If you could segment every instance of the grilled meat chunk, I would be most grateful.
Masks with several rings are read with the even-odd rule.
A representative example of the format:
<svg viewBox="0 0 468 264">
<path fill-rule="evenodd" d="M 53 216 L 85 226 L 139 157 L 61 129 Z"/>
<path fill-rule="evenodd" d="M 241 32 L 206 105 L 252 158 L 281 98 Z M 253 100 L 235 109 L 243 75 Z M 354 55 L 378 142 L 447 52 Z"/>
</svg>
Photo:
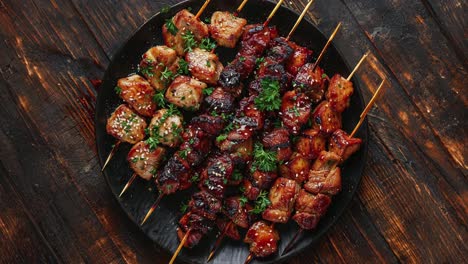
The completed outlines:
<svg viewBox="0 0 468 264">
<path fill-rule="evenodd" d="M 171 78 L 167 78 L 167 74 L 172 76 L 176 74 L 179 67 L 179 59 L 177 55 L 176 51 L 166 46 L 156 46 L 149 49 L 142 57 L 139 67 L 140 71 L 154 88 L 158 91 L 166 89 L 170 82 Z"/>
<path fill-rule="evenodd" d="M 178 76 L 172 83 L 167 90 L 165 96 L 168 101 L 173 104 L 179 107 L 184 108 L 188 110 L 198 110 L 200 106 L 203 99 L 203 91 L 207 86 L 206 84 L 195 79 L 185 76 Z"/>
<path fill-rule="evenodd" d="M 239 240 L 241 239 L 241 235 L 240 234 L 237 226 L 231 223 L 232 222 L 227 219 L 223 218 L 218 218 L 216 221 L 217 226 L 220 231 L 225 233 L 226 236 L 234 240 Z"/>
<path fill-rule="evenodd" d="M 334 195 L 338 194 L 341 190 L 342 185 L 341 178 L 341 171 L 339 167 L 337 167 L 330 170 L 312 170 L 309 172 L 308 179 L 307 183 L 304 184 L 304 189 L 313 194 L 318 194 L 320 193 L 330 195 Z"/>
<path fill-rule="evenodd" d="M 358 138 L 352 138 L 344 131 L 338 128 L 332 135 L 330 140 L 329 147 L 330 152 L 333 152 L 340 156 L 342 162 L 346 161 L 350 156 L 359 150 L 362 143 L 362 140 Z"/>
<path fill-rule="evenodd" d="M 145 138 L 145 131 L 147 124 L 145 120 L 139 116 L 131 109 L 127 105 L 122 104 L 114 111 L 107 121 L 106 129 L 107 133 L 111 135 L 120 141 L 126 142 L 131 144 L 135 144 L 141 141 Z"/>
<path fill-rule="evenodd" d="M 292 151 L 290 141 L 290 134 L 288 130 L 284 128 L 277 128 L 263 137 L 262 142 L 263 146 L 267 149 L 273 151 L 277 153 L 277 160 L 280 162 L 288 161 L 292 154 Z"/>
<path fill-rule="evenodd" d="M 259 169 L 252 171 L 252 166 L 249 166 L 249 170 L 250 174 L 243 182 L 243 186 L 245 190 L 244 195 L 250 200 L 256 200 L 261 191 L 262 190 L 268 190 L 278 175 L 276 171 L 266 172 L 258 170 Z"/>
<path fill-rule="evenodd" d="M 186 43 L 186 36 L 189 34 L 193 34 L 194 39 L 198 42 L 201 42 L 202 39 L 209 36 L 209 31 L 208 26 L 198 19 L 191 13 L 187 10 L 183 9 L 176 14 L 171 20 L 165 23 L 162 30 L 165 45 L 172 48 L 176 51 L 179 56 L 183 56 L 188 49 Z"/>
<path fill-rule="evenodd" d="M 188 212 L 179 220 L 178 226 L 177 233 L 179 240 L 183 241 L 182 240 L 186 233 L 190 229 L 191 231 L 189 236 L 184 245 L 184 247 L 188 248 L 192 248 L 198 244 L 202 237 L 212 230 L 213 226 L 214 226 L 214 222 L 210 220 L 196 214 L 192 212 Z"/>
<path fill-rule="evenodd" d="M 286 68 L 287 72 L 293 76 L 296 76 L 301 68 L 308 62 L 311 60 L 313 52 L 307 48 L 300 46 L 295 43 L 291 41 L 288 41 L 289 45 L 293 48 L 294 51 L 292 56 L 289 59 L 286 64 Z"/>
<path fill-rule="evenodd" d="M 295 204 L 296 213 L 293 217 L 293 220 L 297 222 L 300 227 L 306 230 L 314 229 L 317 225 L 320 219 L 326 212 L 331 202 L 331 198 L 328 196 L 323 194 L 313 195 L 302 189 L 300 191 Z"/>
<path fill-rule="evenodd" d="M 300 69 L 293 82 L 293 87 L 296 89 L 305 93 L 313 104 L 315 104 L 321 101 L 324 95 L 325 91 L 325 85 L 326 75 L 324 75 L 324 71 L 318 66 L 314 69 L 314 64 L 310 63 L 307 63 Z"/>
<path fill-rule="evenodd" d="M 163 147 L 157 147 L 153 149 L 145 141 L 141 141 L 133 146 L 129 152 L 127 159 L 131 167 L 137 175 L 146 180 L 149 180 L 155 175 L 160 164 L 164 158 L 166 151 Z"/>
<path fill-rule="evenodd" d="M 280 165 L 280 168 L 281 176 L 284 177 L 291 179 L 301 184 L 307 179 L 311 164 L 309 159 L 298 153 L 294 153 L 290 159 L 290 160 Z"/>
<path fill-rule="evenodd" d="M 169 147 L 175 147 L 179 145 L 181 141 L 181 135 L 183 131 L 183 117 L 179 114 L 173 113 L 167 109 L 162 109 L 157 111 L 153 117 L 149 126 L 150 133 L 151 137 L 157 139 L 160 143 Z"/>
<path fill-rule="evenodd" d="M 284 125 L 291 133 L 295 135 L 299 134 L 301 129 L 308 121 L 310 117 L 311 113 L 311 106 L 310 99 L 303 93 L 298 92 L 294 90 L 285 93 L 282 99 L 282 102 L 280 115 Z"/>
<path fill-rule="evenodd" d="M 221 212 L 222 206 L 220 200 L 206 191 L 201 191 L 193 194 L 191 199 L 188 205 L 188 207 L 191 212 L 210 220 L 216 220 L 218 212 Z"/>
<path fill-rule="evenodd" d="M 214 89 L 212 93 L 204 99 L 207 107 L 206 111 L 210 113 L 213 112 L 218 113 L 216 114 L 231 113 L 234 109 L 235 105 L 235 99 L 233 95 L 219 87 L 215 89 Z"/>
<path fill-rule="evenodd" d="M 222 131 L 225 126 L 225 120 L 220 116 L 214 116 L 206 114 L 202 114 L 202 115 L 197 116 L 192 119 L 191 123 L 195 125 L 199 128 L 205 132 L 210 135 L 216 136 L 217 135 Z"/>
<path fill-rule="evenodd" d="M 299 184 L 296 181 L 282 177 L 279 177 L 275 182 L 269 193 L 269 199 L 271 203 L 266 210 L 262 214 L 263 219 L 273 222 L 278 223 L 287 223 L 289 219 L 294 208 L 294 204 L 297 197 L 298 193 L 301 188 Z"/>
<path fill-rule="evenodd" d="M 254 216 L 248 212 L 253 209 L 252 206 L 245 201 L 243 201 L 241 197 L 230 197 L 224 200 L 224 204 L 226 216 L 236 225 L 243 228 L 248 228 L 253 221 Z"/>
<path fill-rule="evenodd" d="M 327 151 L 322 151 L 319 155 L 318 157 L 313 164 L 311 169 L 315 171 L 329 171 L 337 166 L 341 160 L 341 157 L 335 153 Z"/>
<path fill-rule="evenodd" d="M 341 114 L 333 110 L 330 105 L 329 101 L 324 101 L 318 105 L 315 109 L 313 113 L 314 128 L 316 128 L 320 130 L 323 135 L 329 135 L 338 129 L 342 129 L 342 119 Z"/>
<path fill-rule="evenodd" d="M 196 48 L 186 54 L 186 60 L 188 63 L 189 70 L 192 76 L 203 82 L 208 83 L 206 84 L 216 85 L 219 79 L 219 77 L 224 67 L 216 54 L 199 48 Z"/>
<path fill-rule="evenodd" d="M 227 186 L 229 180 L 233 174 L 234 168 L 232 161 L 228 155 L 229 154 L 223 154 L 221 155 L 214 155 L 208 160 L 207 165 L 202 171 L 199 186 L 200 189 L 211 193 L 214 197 L 218 199 L 222 199 L 225 193 Z"/>
<path fill-rule="evenodd" d="M 353 94 L 354 90 L 352 82 L 347 80 L 340 75 L 337 74 L 332 77 L 326 95 L 327 100 L 330 102 L 330 105 L 335 112 L 341 113 L 349 107 L 351 98 Z"/>
<path fill-rule="evenodd" d="M 250 161 L 252 160 L 253 146 L 253 139 L 251 138 L 237 145 L 232 149 L 231 154 L 230 156 L 236 166 L 238 166 L 242 167 Z M 240 183 L 240 179 L 236 184 L 232 184 L 234 185 L 238 185 Z"/>
<path fill-rule="evenodd" d="M 185 189 L 190 186 L 185 185 L 185 180 L 189 180 L 189 171 L 190 167 L 189 163 L 182 158 L 177 153 L 171 157 L 165 165 L 161 171 L 160 169 L 156 182 L 159 190 L 166 195 L 172 194 L 179 190 Z"/>
<path fill-rule="evenodd" d="M 138 75 L 131 75 L 131 76 L 124 78 L 119 79 L 117 85 L 120 97 L 139 114 L 146 117 L 151 117 L 157 109 L 157 105 L 154 103 L 153 99 L 155 92 L 149 83 L 142 77 Z"/>
<path fill-rule="evenodd" d="M 318 129 L 309 129 L 302 132 L 296 143 L 296 151 L 303 156 L 309 160 L 313 160 L 317 158 L 321 151 L 325 150 L 326 144 L 326 138 L 322 135 Z"/>
<path fill-rule="evenodd" d="M 280 239 L 278 232 L 266 223 L 264 221 L 260 221 L 253 224 L 248 231 L 244 240 L 244 242 L 250 244 L 250 252 L 254 254 L 255 257 L 266 257 L 271 255 L 277 252 L 277 243 Z"/>
<path fill-rule="evenodd" d="M 211 23 L 209 26 L 210 33 L 212 38 L 217 42 L 219 46 L 230 48 L 235 48 L 236 44 L 243 33 L 244 27 L 247 23 L 247 20 L 236 16 L 229 12 L 215 11 L 211 18 Z"/>
</svg>

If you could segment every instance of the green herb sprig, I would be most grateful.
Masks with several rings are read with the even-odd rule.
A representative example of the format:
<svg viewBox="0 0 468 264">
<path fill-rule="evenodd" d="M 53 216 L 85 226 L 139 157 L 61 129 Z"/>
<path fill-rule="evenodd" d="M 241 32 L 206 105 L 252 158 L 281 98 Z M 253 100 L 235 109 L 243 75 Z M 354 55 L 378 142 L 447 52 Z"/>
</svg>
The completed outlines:
<svg viewBox="0 0 468 264">
<path fill-rule="evenodd" d="M 263 146 L 259 143 L 256 143 L 254 147 L 254 151 L 253 156 L 254 156 L 254 160 L 251 167 L 251 172 L 258 170 L 266 172 L 271 172 L 276 170 L 277 168 L 277 164 L 276 153 L 272 151 L 270 151 L 264 150 Z"/>
<path fill-rule="evenodd" d="M 269 78 L 266 78 L 261 81 L 262 90 L 258 97 L 255 100 L 255 104 L 259 110 L 264 111 L 275 111 L 280 109 L 281 105 L 280 89 L 280 85 L 277 80 L 273 80 Z"/>
<path fill-rule="evenodd" d="M 251 212 L 255 214 L 260 214 L 264 212 L 271 203 L 268 197 L 268 192 L 263 190 L 264 191 L 261 191 L 254 204 L 254 208 L 249 212 Z"/>
</svg>

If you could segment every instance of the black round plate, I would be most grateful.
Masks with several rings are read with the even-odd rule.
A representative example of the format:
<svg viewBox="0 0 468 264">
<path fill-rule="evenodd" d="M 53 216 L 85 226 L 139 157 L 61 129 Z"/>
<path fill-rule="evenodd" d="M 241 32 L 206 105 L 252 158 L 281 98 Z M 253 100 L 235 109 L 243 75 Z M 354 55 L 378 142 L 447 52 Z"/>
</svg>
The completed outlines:
<svg viewBox="0 0 468 264">
<path fill-rule="evenodd" d="M 101 87 L 98 94 L 96 109 L 96 142 L 101 165 L 106 158 L 115 142 L 114 138 L 106 134 L 106 120 L 118 105 L 122 103 L 114 91 L 117 80 L 137 71 L 137 66 L 143 53 L 152 46 L 163 44 L 161 28 L 165 20 L 184 8 L 199 9 L 203 1 L 190 0 L 172 7 L 168 13 L 156 15 L 140 28 L 115 55 L 107 70 Z M 293 250 L 286 256 L 275 255 L 269 258 L 257 261 L 264 263 L 276 263 L 281 262 L 300 252 L 318 240 L 330 227 L 343 212 L 351 200 L 359 184 L 367 155 L 368 130 L 366 122 L 357 136 L 364 140 L 363 147 L 343 167 L 343 191 L 333 199 L 333 203 L 315 231 L 306 233 Z M 126 161 L 126 156 L 131 146 L 123 143 L 105 171 L 104 175 L 113 193 L 129 217 L 138 225 L 156 198 L 156 190 L 153 182 L 147 182 L 138 178 L 121 199 L 117 197 L 132 173 Z M 179 208 L 182 203 L 188 200 L 193 190 L 188 190 L 165 198 L 153 215 L 141 229 L 147 236 L 169 253 L 173 253 L 179 244 L 176 233 L 176 224 L 181 215 Z M 304 20 L 292 39 L 299 44 L 310 48 L 318 53 L 327 41 L 327 37 L 308 21 Z M 246 243 L 226 239 L 212 263 L 243 263 L 249 252 Z M 192 250 L 184 249 L 177 258 L 178 261 L 190 263 L 205 263 L 209 251 L 215 240 L 215 232 L 208 236 L 200 244 Z M 262 23 L 276 3 L 267 1 L 250 0 L 240 15 L 252 23 Z M 347 76 L 351 70 L 340 52 L 332 45 L 329 49 L 321 64 L 329 75 L 337 73 Z M 357 81 L 354 80 L 356 90 L 349 109 L 343 114 L 343 128 L 349 132 L 355 126 L 364 107 L 364 102 Z M 299 15 L 292 10 L 282 7 L 269 24 L 277 26 L 282 36 L 286 36 Z M 214 0 L 201 18 L 210 17 L 215 10 L 235 11 L 241 0 L 232 1 Z M 285 225 L 277 225 L 281 235 L 279 251 L 281 253 L 299 227 L 291 221 Z M 230 62 L 235 54 L 235 50 L 219 49 L 217 51 L 223 63 Z"/>
</svg>

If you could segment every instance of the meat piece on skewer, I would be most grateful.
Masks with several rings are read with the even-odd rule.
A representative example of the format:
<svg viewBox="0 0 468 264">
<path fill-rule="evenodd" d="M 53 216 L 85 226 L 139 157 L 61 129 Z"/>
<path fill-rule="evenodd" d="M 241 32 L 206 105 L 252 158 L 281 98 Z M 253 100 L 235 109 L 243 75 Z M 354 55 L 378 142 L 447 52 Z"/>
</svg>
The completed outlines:
<svg viewBox="0 0 468 264">
<path fill-rule="evenodd" d="M 131 144 L 135 144 L 141 141 L 145 138 L 145 130 L 147 126 L 146 121 L 131 109 L 127 106 L 123 104 L 118 107 L 112 114 L 107 121 L 106 129 L 107 133 L 111 135 L 120 141 L 126 142 Z"/>
<path fill-rule="evenodd" d="M 172 48 L 176 51 L 179 56 L 183 56 L 187 50 L 187 35 L 193 36 L 194 41 L 201 42 L 203 38 L 209 37 L 209 31 L 208 26 L 198 19 L 191 13 L 187 10 L 183 9 L 176 14 L 173 18 L 167 21 L 163 27 L 162 33 L 163 35 L 165 45 Z"/>
<path fill-rule="evenodd" d="M 342 185 L 341 176 L 341 168 L 337 167 L 330 170 L 312 170 L 309 172 L 308 179 L 307 183 L 304 184 L 304 189 L 313 194 L 317 194 L 321 193 L 323 194 L 334 195 L 338 194 L 341 190 Z"/>
<path fill-rule="evenodd" d="M 167 101 L 179 107 L 189 110 L 198 110 L 200 106 L 203 99 L 203 91 L 207 86 L 206 84 L 195 79 L 185 76 L 179 76 L 173 81 L 167 90 L 165 96 Z"/>
<path fill-rule="evenodd" d="M 219 134 L 221 130 L 225 127 L 226 122 L 222 116 L 214 116 L 206 114 L 202 114 L 193 118 L 191 121 L 191 124 L 195 125 L 202 130 L 208 134 L 214 136 Z"/>
<path fill-rule="evenodd" d="M 205 98 L 206 108 L 206 112 L 212 113 L 213 111 L 218 114 L 226 113 L 224 114 L 233 112 L 235 105 L 235 100 L 234 96 L 230 93 L 225 91 L 221 88 L 219 87 L 215 89 L 214 89 L 212 93 L 208 96 Z"/>
<path fill-rule="evenodd" d="M 311 105 L 309 97 L 304 93 L 293 90 L 285 93 L 282 99 L 281 111 L 280 114 L 283 124 L 292 134 L 296 135 L 300 133 L 301 129 L 309 120 L 311 113 Z"/>
<path fill-rule="evenodd" d="M 247 164 L 252 160 L 253 146 L 253 139 L 251 138 L 244 142 L 237 145 L 232 150 L 230 156 L 236 166 L 243 167 Z M 236 185 L 240 184 L 240 179 L 237 183 Z"/>
<path fill-rule="evenodd" d="M 194 213 L 207 219 L 212 220 L 216 220 L 218 212 L 221 212 L 222 206 L 221 201 L 207 191 L 202 191 L 192 195 L 192 197 L 188 205 L 189 210 Z"/>
<path fill-rule="evenodd" d="M 286 162 L 280 165 L 280 170 L 282 177 L 285 177 L 293 180 L 299 183 L 301 183 L 307 180 L 311 164 L 309 159 L 298 153 L 294 153 L 290 159 Z"/>
<path fill-rule="evenodd" d="M 266 190 L 270 188 L 275 179 L 278 177 L 278 173 L 276 171 L 272 171 L 268 172 L 259 170 L 258 169 L 252 172 L 252 168 L 250 165 L 249 171 L 251 171 L 248 177 L 243 181 L 244 195 L 250 200 L 256 200 L 261 192 L 262 190 Z"/>
<path fill-rule="evenodd" d="M 139 65 L 139 70 L 156 90 L 159 91 L 166 89 L 172 79 L 172 77 L 176 74 L 179 67 L 179 59 L 175 50 L 166 46 L 157 46 L 150 48 L 144 55 L 143 53 L 142 59 Z"/>
<path fill-rule="evenodd" d="M 309 129 L 303 131 L 297 141 L 295 147 L 297 152 L 309 160 L 313 160 L 317 158 L 321 151 L 325 150 L 327 141 L 325 137 L 320 133 L 320 130 L 316 129 Z"/>
<path fill-rule="evenodd" d="M 338 128 L 332 135 L 330 139 L 329 147 L 329 151 L 335 153 L 341 157 L 342 162 L 346 161 L 349 157 L 359 150 L 362 143 L 362 140 L 358 138 L 352 138 L 344 131 Z"/>
<path fill-rule="evenodd" d="M 131 75 L 131 76 L 124 78 L 119 79 L 117 85 L 117 90 L 121 98 L 139 114 L 146 117 L 151 117 L 156 112 L 157 106 L 153 100 L 155 93 L 149 82 L 142 77 L 138 75 Z"/>
<path fill-rule="evenodd" d="M 196 48 L 186 54 L 186 60 L 188 63 L 188 67 L 191 75 L 201 81 L 212 85 L 216 85 L 220 75 L 224 67 L 216 54 L 199 48 Z"/>
<path fill-rule="evenodd" d="M 204 235 L 211 231 L 214 225 L 214 222 L 210 220 L 196 214 L 192 212 L 188 212 L 181 218 L 178 224 L 177 234 L 180 240 L 182 240 L 188 230 L 190 230 L 189 236 L 184 245 L 185 247 L 190 248 L 196 246 Z"/>
<path fill-rule="evenodd" d="M 162 109 L 157 111 L 153 117 L 149 126 L 150 135 L 153 139 L 157 139 L 160 143 L 169 147 L 175 147 L 179 145 L 181 141 L 181 135 L 183 131 L 183 117 L 179 114 L 170 109 Z"/>
<path fill-rule="evenodd" d="M 160 172 L 156 180 L 158 188 L 163 194 L 167 195 L 175 193 L 176 191 L 186 189 L 191 186 L 184 183 L 189 180 L 189 171 L 190 167 L 188 162 L 177 153 L 171 157 Z"/>
<path fill-rule="evenodd" d="M 236 225 L 243 228 L 248 228 L 252 223 L 255 217 L 249 212 L 254 208 L 244 200 L 242 200 L 246 198 L 236 197 L 230 197 L 225 199 L 224 203 L 225 211 L 226 216 Z"/>
<path fill-rule="evenodd" d="M 342 119 L 341 114 L 333 110 L 328 101 L 324 101 L 318 105 L 315 109 L 313 113 L 314 128 L 318 129 L 325 135 L 329 135 L 338 129 L 342 129 Z"/>
<path fill-rule="evenodd" d="M 295 207 L 296 213 L 293 218 L 302 229 L 309 230 L 314 229 L 317 225 L 320 219 L 326 212 L 331 202 L 331 198 L 329 196 L 322 194 L 313 195 L 302 189 L 300 191 L 296 201 Z"/>
<path fill-rule="evenodd" d="M 157 147 L 153 149 L 149 144 L 144 141 L 141 141 L 133 146 L 129 152 L 127 159 L 132 169 L 137 175 L 146 180 L 150 180 L 155 175 L 160 164 L 164 158 L 166 151 L 163 147 Z"/>
<path fill-rule="evenodd" d="M 306 64 L 300 69 L 293 82 L 293 87 L 298 90 L 304 92 L 310 99 L 313 104 L 315 104 L 321 101 L 324 95 L 325 91 L 325 85 L 326 75 L 324 75 L 324 71 L 318 66 L 314 68 L 314 64 L 309 63 Z"/>
<path fill-rule="evenodd" d="M 275 182 L 269 193 L 269 199 L 271 203 L 266 210 L 262 214 L 263 219 L 273 222 L 278 223 L 286 223 L 289 219 L 294 208 L 294 204 L 297 197 L 298 193 L 301 188 L 299 184 L 296 181 L 282 177 L 279 177 Z"/>
<path fill-rule="evenodd" d="M 248 231 L 244 240 L 244 242 L 250 244 L 250 252 L 254 254 L 255 257 L 266 257 L 273 254 L 277 252 L 277 243 L 280 239 L 278 232 L 272 227 L 263 221 L 260 221 L 253 224 Z"/>
<path fill-rule="evenodd" d="M 265 148 L 269 150 L 277 153 L 277 161 L 282 162 L 289 160 L 293 152 L 292 152 L 290 140 L 290 134 L 288 130 L 284 128 L 277 128 L 263 137 L 262 143 Z"/>
<path fill-rule="evenodd" d="M 218 218 L 216 221 L 216 222 L 218 229 L 219 230 L 223 231 L 226 236 L 234 240 L 240 240 L 241 238 L 238 228 L 236 225 L 231 224 L 231 221 L 228 219 L 222 218 Z"/>
<path fill-rule="evenodd" d="M 336 112 L 341 113 L 347 108 L 349 107 L 352 94 L 353 94 L 354 90 L 352 82 L 347 80 L 340 75 L 338 73 L 331 78 L 326 96 L 327 99 L 330 103 L 330 105 Z"/>
<path fill-rule="evenodd" d="M 294 51 L 292 56 L 291 57 L 287 62 L 286 67 L 287 72 L 293 76 L 296 76 L 301 68 L 308 62 L 312 59 L 312 56 L 313 52 L 307 48 L 300 46 L 295 43 L 289 40 L 288 44 L 292 47 Z"/>
<path fill-rule="evenodd" d="M 337 165 L 341 161 L 341 157 L 335 153 L 327 151 L 322 151 L 317 158 L 311 168 L 312 170 L 317 171 L 329 171 Z"/>
<path fill-rule="evenodd" d="M 215 11 L 211 18 L 211 23 L 209 26 L 210 33 L 212 38 L 217 42 L 219 46 L 230 48 L 235 48 L 237 43 L 239 39 L 242 35 L 244 30 L 244 26 L 247 24 L 247 20 L 236 16 L 229 12 Z"/>
<path fill-rule="evenodd" d="M 207 165 L 202 171 L 199 186 L 199 188 L 206 191 L 211 193 L 214 197 L 218 199 L 222 199 L 226 190 L 227 184 L 233 173 L 234 169 L 233 163 L 228 154 L 223 154 L 219 155 L 214 155 L 208 160 Z"/>
</svg>

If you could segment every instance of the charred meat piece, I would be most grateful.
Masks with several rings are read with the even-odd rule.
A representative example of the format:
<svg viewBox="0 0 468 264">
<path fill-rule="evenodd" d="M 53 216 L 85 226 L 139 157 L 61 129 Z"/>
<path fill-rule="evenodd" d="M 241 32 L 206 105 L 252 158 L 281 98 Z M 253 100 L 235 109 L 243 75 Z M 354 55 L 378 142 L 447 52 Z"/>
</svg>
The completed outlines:
<svg viewBox="0 0 468 264">
<path fill-rule="evenodd" d="M 175 154 L 168 161 L 165 165 L 162 170 L 159 171 L 159 174 L 156 180 L 157 185 L 159 190 L 166 195 L 172 194 L 179 190 L 184 189 L 180 186 L 186 187 L 182 181 L 185 179 L 188 179 L 189 175 L 190 167 L 189 163 L 180 157 L 179 155 Z"/>
<path fill-rule="evenodd" d="M 302 183 L 307 179 L 311 165 L 310 160 L 298 153 L 294 153 L 290 159 L 290 160 L 280 165 L 280 170 L 282 178 L 283 177 L 285 177 L 293 180 L 300 184 Z"/>
<path fill-rule="evenodd" d="M 280 162 L 288 161 L 292 154 L 292 151 L 290 141 L 290 134 L 288 130 L 284 128 L 277 128 L 263 137 L 262 142 L 263 146 L 267 149 L 273 151 L 277 153 L 277 160 Z"/>
<path fill-rule="evenodd" d="M 224 154 L 220 155 L 214 155 L 208 160 L 207 165 L 202 171 L 199 186 L 200 189 L 209 192 L 218 199 L 222 199 L 225 193 L 227 184 L 233 173 L 234 169 L 233 163 L 228 154 Z"/>
<path fill-rule="evenodd" d="M 147 124 L 144 119 L 139 116 L 131 109 L 125 105 L 120 105 L 112 114 L 107 121 L 106 129 L 107 133 L 114 137 L 120 141 L 126 142 L 131 144 L 135 144 L 141 141 L 145 138 L 145 131 Z"/>
<path fill-rule="evenodd" d="M 197 110 L 200 106 L 203 99 L 203 91 L 207 86 L 206 84 L 195 79 L 185 76 L 178 76 L 172 83 L 167 90 L 165 96 L 168 101 L 173 104 L 179 107 L 184 108 L 188 110 Z"/>
<path fill-rule="evenodd" d="M 342 162 L 346 161 L 350 156 L 359 150 L 362 143 L 362 140 L 358 138 L 351 138 L 344 130 L 338 129 L 332 134 L 329 145 L 329 151 L 335 153 L 341 157 Z"/>
<path fill-rule="evenodd" d="M 191 248 L 197 245 L 201 239 L 204 235 L 211 231 L 214 225 L 214 222 L 196 214 L 191 212 L 188 212 L 181 218 L 178 224 L 177 234 L 180 240 L 182 240 L 186 233 L 189 229 L 191 230 L 188 238 L 184 246 L 188 248 Z"/>
<path fill-rule="evenodd" d="M 296 181 L 282 177 L 279 177 L 275 182 L 269 193 L 269 199 L 271 203 L 266 210 L 262 214 L 263 219 L 273 222 L 278 223 L 287 223 L 293 211 L 296 198 L 301 187 Z"/>
<path fill-rule="evenodd" d="M 269 189 L 274 181 L 278 176 L 277 172 L 275 171 L 268 172 L 257 170 L 252 171 L 252 167 L 249 165 L 249 170 L 250 174 L 244 181 L 243 186 L 245 190 L 244 195 L 250 200 L 256 200 L 261 191 L 261 190 L 265 190 Z"/>
<path fill-rule="evenodd" d="M 161 147 L 157 147 L 153 149 L 145 142 L 141 141 L 133 146 L 129 152 L 127 159 L 131 167 L 137 175 L 146 180 L 150 180 L 156 173 L 158 168 L 166 153 L 165 149 Z"/>
<path fill-rule="evenodd" d="M 183 9 L 174 16 L 171 20 L 167 21 L 163 27 L 162 33 L 165 45 L 172 48 L 176 51 L 179 56 L 183 56 L 187 50 L 186 39 L 187 34 L 192 34 L 194 38 L 197 42 L 201 42 L 202 39 L 209 36 L 209 31 L 208 26 L 195 17 L 192 13 L 185 9 Z"/>
<path fill-rule="evenodd" d="M 254 217 L 254 216 L 248 212 L 253 209 L 252 206 L 245 201 L 243 201 L 241 197 L 230 197 L 224 200 L 225 215 L 236 225 L 243 228 L 248 228 L 252 222 Z"/>
<path fill-rule="evenodd" d="M 205 102 L 207 106 L 207 112 L 214 112 L 218 114 L 227 113 L 229 113 L 233 111 L 235 106 L 234 103 L 235 103 L 235 99 L 233 95 L 219 87 L 215 89 L 214 89 L 212 93 L 212 94 L 205 98 Z"/>
<path fill-rule="evenodd" d="M 238 228 L 238 227 L 229 220 L 228 219 L 218 218 L 216 221 L 217 226 L 220 231 L 225 233 L 226 236 L 234 240 L 240 240 L 241 238 Z"/>
<path fill-rule="evenodd" d="M 313 195 L 302 189 L 300 191 L 295 204 L 296 213 L 293 217 L 293 220 L 297 222 L 300 227 L 306 230 L 314 229 L 317 225 L 320 219 L 326 212 L 331 202 L 331 198 L 328 196 L 323 194 Z"/>
<path fill-rule="evenodd" d="M 131 75 L 131 76 L 124 78 L 119 79 L 117 85 L 119 94 L 122 99 L 126 102 L 139 114 L 146 117 L 151 117 L 156 112 L 157 106 L 153 100 L 155 93 L 154 89 L 151 86 L 144 78 L 138 75 Z"/>
<path fill-rule="evenodd" d="M 296 76 L 301 68 L 303 66 L 308 62 L 311 60 L 313 52 L 307 48 L 300 46 L 295 43 L 289 40 L 289 44 L 293 49 L 294 50 L 293 54 L 288 60 L 286 64 L 286 68 L 287 72 L 293 76 Z"/>
<path fill-rule="evenodd" d="M 303 93 L 294 90 L 285 93 L 282 99 L 282 102 L 280 115 L 284 125 L 291 133 L 295 135 L 299 134 L 301 129 L 308 121 L 310 117 L 311 113 L 311 106 L 310 99 Z"/>
<path fill-rule="evenodd" d="M 325 84 L 326 76 L 321 68 L 317 66 L 314 71 L 314 64 L 308 63 L 300 69 L 293 82 L 293 87 L 298 90 L 304 92 L 309 97 L 311 102 L 315 104 L 321 101 L 324 95 L 325 91 Z"/>
<path fill-rule="evenodd" d="M 276 38 L 270 43 L 270 47 L 268 50 L 266 54 L 266 56 L 268 59 L 269 64 L 284 64 L 290 59 L 293 54 L 294 50 L 293 49 L 285 39 L 281 38 Z"/>
<path fill-rule="evenodd" d="M 169 147 L 175 147 L 179 145 L 181 141 L 181 135 L 183 131 L 183 117 L 167 109 L 162 109 L 157 111 L 153 117 L 149 126 L 150 133 L 151 137 L 157 139 L 160 143 Z"/>
<path fill-rule="evenodd" d="M 309 172 L 308 181 L 304 186 L 304 189 L 313 194 L 317 194 L 321 193 L 323 194 L 334 195 L 338 194 L 341 190 L 342 185 L 341 178 L 341 171 L 339 167 L 337 167 L 330 170 L 312 170 Z"/>
<path fill-rule="evenodd" d="M 327 99 L 330 103 L 330 105 L 336 112 L 341 113 L 349 107 L 351 98 L 353 94 L 354 90 L 352 82 L 347 80 L 340 75 L 338 73 L 331 78 L 326 96 Z"/>
<path fill-rule="evenodd" d="M 236 44 L 243 33 L 244 27 L 247 23 L 247 20 L 238 17 L 229 12 L 215 11 L 211 18 L 211 23 L 209 26 L 210 33 L 212 38 L 217 42 L 219 46 L 230 48 L 235 48 Z"/>
<path fill-rule="evenodd" d="M 221 212 L 222 206 L 221 201 L 206 191 L 202 191 L 192 195 L 192 197 L 188 205 L 188 207 L 191 212 L 210 220 L 216 220 L 218 212 Z"/>
<path fill-rule="evenodd" d="M 203 82 L 208 83 L 206 84 L 216 85 L 219 79 L 219 77 L 224 67 L 223 66 L 216 54 L 199 48 L 196 48 L 186 54 L 186 60 L 188 63 L 189 70 L 192 76 Z"/>
<path fill-rule="evenodd" d="M 302 132 L 296 143 L 296 151 L 303 156 L 309 160 L 313 160 L 317 158 L 321 151 L 325 150 L 326 144 L 326 138 L 322 135 L 318 129 L 309 129 Z"/>
<path fill-rule="evenodd" d="M 222 131 L 225 126 L 225 120 L 220 116 L 214 116 L 206 114 L 202 114 L 202 115 L 197 116 L 192 119 L 191 123 L 210 135 L 216 136 L 217 135 Z"/>
<path fill-rule="evenodd" d="M 166 78 L 168 74 L 172 76 L 176 74 L 179 67 L 179 60 L 176 51 L 166 46 L 156 46 L 149 49 L 142 57 L 142 59 L 139 65 L 139 70 L 156 90 L 159 91 L 166 89 L 170 82 L 170 78 Z M 165 74 L 163 77 L 163 73 Z"/>
<path fill-rule="evenodd" d="M 277 252 L 277 243 L 280 239 L 278 232 L 266 223 L 264 221 L 260 221 L 253 224 L 248 231 L 244 240 L 244 242 L 250 244 L 250 252 L 254 254 L 255 257 L 266 257 L 271 255 Z"/>
<path fill-rule="evenodd" d="M 333 110 L 330 105 L 329 101 L 324 101 L 316 107 L 313 113 L 314 128 L 318 129 L 325 135 L 329 135 L 338 129 L 342 129 L 342 119 L 341 114 Z"/>
</svg>

